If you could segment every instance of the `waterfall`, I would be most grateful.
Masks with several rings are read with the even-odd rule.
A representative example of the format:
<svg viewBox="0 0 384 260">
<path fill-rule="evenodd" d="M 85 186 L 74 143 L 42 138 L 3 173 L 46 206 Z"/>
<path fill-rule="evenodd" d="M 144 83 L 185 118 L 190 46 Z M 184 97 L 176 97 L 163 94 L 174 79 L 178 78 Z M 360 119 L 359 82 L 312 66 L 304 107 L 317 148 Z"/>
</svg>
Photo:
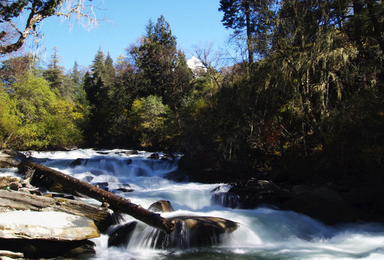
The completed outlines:
<svg viewBox="0 0 384 260">
<path fill-rule="evenodd" d="M 164 155 L 159 153 L 160 159 L 150 159 L 151 152 L 139 151 L 134 153 L 126 150 L 114 150 L 96 151 L 88 148 L 64 152 L 33 152 L 32 157 L 38 162 L 85 181 L 98 185 L 147 208 L 153 203 L 160 200 L 169 201 L 175 211 L 160 213 L 167 218 L 191 216 L 223 218 L 238 223 L 238 228 L 231 233 L 218 234 L 209 230 L 191 228 L 184 222 L 177 222 L 175 233 L 168 235 L 123 214 L 115 217 L 115 225 L 99 238 L 94 239 L 97 253 L 93 259 L 254 259 L 384 259 L 384 226 L 376 223 L 361 223 L 327 226 L 321 222 L 299 213 L 263 207 L 248 210 L 240 209 L 235 195 L 227 195 L 230 186 L 221 183 L 207 184 L 171 181 L 165 177 L 171 173 L 177 174 L 178 155 L 175 159 L 161 159 Z M 122 228 L 126 231 L 123 243 L 111 245 L 111 237 L 118 228 Z"/>
</svg>

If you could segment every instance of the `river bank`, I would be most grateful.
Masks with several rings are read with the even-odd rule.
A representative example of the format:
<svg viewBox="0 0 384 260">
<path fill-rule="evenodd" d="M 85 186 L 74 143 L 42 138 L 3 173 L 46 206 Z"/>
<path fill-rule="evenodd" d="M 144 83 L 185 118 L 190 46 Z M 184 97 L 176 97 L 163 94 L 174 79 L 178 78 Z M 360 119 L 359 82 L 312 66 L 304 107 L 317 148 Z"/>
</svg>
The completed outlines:
<svg viewBox="0 0 384 260">
<path fill-rule="evenodd" d="M 381 185 L 373 180 L 362 181 L 358 180 L 354 182 L 348 181 L 344 182 L 337 178 L 303 178 L 296 180 L 295 173 L 283 172 L 274 172 L 259 168 L 253 169 L 222 161 L 204 155 L 195 157 L 185 156 L 180 159 L 179 168 L 186 176 L 188 180 L 204 183 L 211 183 L 224 182 L 233 186 L 228 192 L 229 197 L 237 196 L 240 207 L 246 209 L 251 209 L 266 205 L 284 210 L 289 210 L 302 213 L 331 225 L 342 223 L 369 222 L 384 222 L 384 196 L 382 192 Z M 235 205 L 230 200 L 226 206 Z"/>
</svg>

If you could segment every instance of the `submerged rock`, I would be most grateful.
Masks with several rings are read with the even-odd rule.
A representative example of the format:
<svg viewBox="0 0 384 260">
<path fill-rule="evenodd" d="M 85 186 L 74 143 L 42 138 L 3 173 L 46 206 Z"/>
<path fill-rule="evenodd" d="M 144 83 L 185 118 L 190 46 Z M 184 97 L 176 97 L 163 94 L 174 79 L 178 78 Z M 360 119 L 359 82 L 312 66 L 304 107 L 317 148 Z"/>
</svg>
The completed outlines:
<svg viewBox="0 0 384 260">
<path fill-rule="evenodd" d="M 70 163 L 70 167 L 74 168 L 74 167 L 82 165 L 84 163 L 84 159 L 78 158 L 76 159 Z"/>
<path fill-rule="evenodd" d="M 148 209 L 154 212 L 173 212 L 174 210 L 172 206 L 170 201 L 162 200 L 160 200 L 150 205 Z"/>
<path fill-rule="evenodd" d="M 156 160 L 160 158 L 160 157 L 158 153 L 154 153 L 152 154 L 147 158 L 149 159 Z"/>
</svg>

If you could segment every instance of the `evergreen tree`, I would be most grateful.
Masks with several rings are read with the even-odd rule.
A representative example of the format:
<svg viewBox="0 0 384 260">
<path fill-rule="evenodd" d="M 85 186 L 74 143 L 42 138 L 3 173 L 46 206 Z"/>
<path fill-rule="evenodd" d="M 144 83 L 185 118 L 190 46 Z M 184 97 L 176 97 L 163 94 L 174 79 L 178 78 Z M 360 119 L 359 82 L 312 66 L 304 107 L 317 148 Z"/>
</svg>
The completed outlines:
<svg viewBox="0 0 384 260">
<path fill-rule="evenodd" d="M 48 65 L 48 69 L 43 72 L 44 77 L 50 84 L 51 89 L 59 92 L 62 97 L 68 100 L 72 100 L 73 96 L 73 91 L 72 87 L 69 83 L 64 73 L 64 67 L 60 65 L 61 61 L 61 57 L 58 54 L 58 48 L 56 45 L 53 49 L 53 53 L 51 57 L 50 63 Z"/>
<path fill-rule="evenodd" d="M 269 39 L 271 35 L 274 15 L 272 8 L 277 8 L 275 1 L 271 0 L 220 0 L 220 6 L 219 11 L 225 12 L 221 23 L 226 27 L 234 30 L 234 35 L 238 37 L 245 32 L 246 36 L 246 42 L 248 54 L 248 60 L 249 64 L 252 64 L 254 60 L 254 53 L 265 54 L 270 47 Z"/>
<path fill-rule="evenodd" d="M 105 75 L 109 80 L 113 80 L 116 75 L 116 71 L 115 71 L 113 59 L 111 58 L 109 52 L 105 60 Z"/>
<path fill-rule="evenodd" d="M 84 78 L 84 87 L 91 109 L 88 128 L 87 126 L 87 137 L 90 144 L 95 144 L 99 145 L 108 142 L 110 125 L 114 112 L 113 100 L 115 88 L 114 89 L 115 73 L 115 69 L 113 65 L 113 61 L 109 55 L 106 57 L 104 52 L 100 49 L 95 56 L 95 58 L 91 67 L 91 73 L 87 72 Z"/>
<path fill-rule="evenodd" d="M 165 105 L 169 105 L 174 110 L 180 105 L 181 97 L 187 95 L 189 91 L 188 82 L 191 77 L 191 72 L 186 67 L 185 57 L 182 53 L 177 51 L 176 42 L 176 37 L 172 35 L 169 23 L 161 16 L 154 25 L 150 20 L 146 28 L 146 34 L 143 39 L 143 43 L 139 46 L 132 49 L 131 53 L 135 59 L 136 64 L 139 69 L 142 76 L 145 81 L 146 89 L 143 89 L 143 96 L 153 95 L 161 97 Z M 177 98 L 175 98 L 175 93 L 179 93 Z M 179 78 L 183 74 L 184 79 Z"/>
<path fill-rule="evenodd" d="M 72 87 L 74 96 L 73 101 L 79 104 L 84 109 L 84 113 L 88 115 L 89 106 L 89 102 L 87 98 L 87 95 L 84 88 L 84 84 L 85 75 L 83 76 L 80 71 L 78 63 L 75 61 L 74 65 L 68 76 L 70 80 Z"/>
</svg>

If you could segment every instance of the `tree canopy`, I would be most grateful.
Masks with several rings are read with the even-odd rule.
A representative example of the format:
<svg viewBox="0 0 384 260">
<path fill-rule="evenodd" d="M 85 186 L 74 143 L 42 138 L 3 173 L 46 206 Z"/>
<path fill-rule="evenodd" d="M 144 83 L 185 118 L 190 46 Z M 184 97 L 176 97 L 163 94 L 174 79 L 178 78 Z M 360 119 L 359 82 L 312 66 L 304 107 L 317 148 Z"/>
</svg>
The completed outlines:
<svg viewBox="0 0 384 260">
<path fill-rule="evenodd" d="M 382 183 L 384 141 L 383 132 L 384 103 L 383 38 L 384 2 L 363 0 L 345 1 L 294 0 L 278 1 L 222 0 L 219 7 L 223 14 L 223 25 L 233 30 L 235 35 L 247 35 L 239 38 L 247 47 L 250 58 L 227 67 L 214 66 L 209 54 L 209 49 L 197 50 L 196 54 L 203 66 L 193 73 L 187 65 L 186 56 L 177 46 L 177 38 L 172 33 L 170 24 L 161 15 L 156 22 L 149 21 L 141 38 L 114 61 L 106 50 L 101 49 L 97 52 L 88 72 L 81 74 L 77 65 L 67 74 L 60 65 L 59 49 L 54 53 L 47 68 L 41 68 L 28 55 L 3 61 L 0 67 L 1 90 L 0 95 L 0 140 L 3 147 L 50 147 L 69 144 L 76 144 L 101 147 L 149 147 L 177 150 L 195 155 L 215 154 L 218 159 L 249 166 L 277 169 L 281 174 L 290 174 L 291 179 L 306 180 L 331 178 L 338 181 L 377 180 Z M 2 19 L 10 19 L 17 14 L 10 13 Z"/>
</svg>

